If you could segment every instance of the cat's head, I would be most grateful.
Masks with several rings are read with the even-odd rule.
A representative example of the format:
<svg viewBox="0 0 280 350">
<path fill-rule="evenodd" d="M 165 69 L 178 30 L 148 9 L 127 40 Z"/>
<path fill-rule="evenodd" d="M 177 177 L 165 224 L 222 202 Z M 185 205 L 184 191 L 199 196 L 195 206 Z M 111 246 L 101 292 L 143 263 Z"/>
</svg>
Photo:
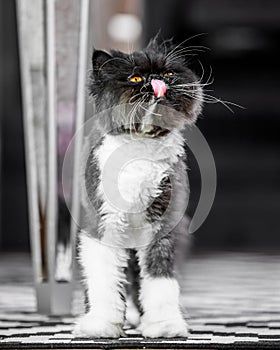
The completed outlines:
<svg viewBox="0 0 280 350">
<path fill-rule="evenodd" d="M 100 111 L 124 104 L 131 106 L 131 113 L 127 113 L 125 122 L 134 131 L 147 133 L 154 137 L 162 134 L 158 127 L 145 129 L 144 125 L 153 124 L 153 119 L 157 119 L 156 125 L 160 119 L 160 125 L 169 130 L 176 128 L 181 128 L 185 125 L 194 123 L 201 110 L 203 96 L 200 82 L 197 76 L 188 68 L 186 51 L 180 46 L 174 46 L 170 40 L 159 43 L 158 38 L 153 38 L 145 49 L 128 54 L 118 51 L 112 50 L 108 53 L 100 50 L 94 50 L 92 58 L 92 77 L 90 85 L 90 92 L 95 98 L 96 108 Z M 165 107 L 167 112 L 162 113 Z"/>
</svg>

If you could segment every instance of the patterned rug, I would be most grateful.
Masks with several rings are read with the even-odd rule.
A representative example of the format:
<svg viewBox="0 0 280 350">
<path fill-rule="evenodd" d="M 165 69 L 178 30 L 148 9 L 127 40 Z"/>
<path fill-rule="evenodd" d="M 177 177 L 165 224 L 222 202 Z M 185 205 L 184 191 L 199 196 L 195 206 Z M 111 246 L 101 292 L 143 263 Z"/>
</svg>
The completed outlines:
<svg viewBox="0 0 280 350">
<path fill-rule="evenodd" d="M 254 349 L 269 348 L 280 349 L 280 256 L 273 255 L 224 253 L 220 254 L 193 256 L 186 264 L 182 284 L 182 304 L 186 310 L 185 315 L 188 320 L 190 331 L 189 338 L 157 339 L 145 339 L 133 329 L 126 329 L 126 336 L 117 340 L 107 339 L 99 339 L 75 338 L 71 333 L 74 317 L 50 317 L 36 313 L 35 306 L 35 297 L 32 285 L 32 271 L 29 257 L 25 255 L 5 255 L 0 257 L 0 349 L 10 348 L 15 349 L 26 348 L 30 349 L 49 348 L 88 349 L 92 348 L 113 349 L 121 348 L 125 349 L 134 348 L 142 349 L 157 348 L 220 349 Z M 73 314 L 79 314 L 82 309 L 82 291 L 76 290 L 73 305 Z"/>
</svg>

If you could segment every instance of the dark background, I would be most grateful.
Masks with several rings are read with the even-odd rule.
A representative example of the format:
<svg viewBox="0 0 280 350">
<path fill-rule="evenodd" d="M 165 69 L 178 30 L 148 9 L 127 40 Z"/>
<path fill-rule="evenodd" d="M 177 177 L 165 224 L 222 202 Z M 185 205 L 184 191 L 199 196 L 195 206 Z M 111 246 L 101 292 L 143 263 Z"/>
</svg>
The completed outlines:
<svg viewBox="0 0 280 350">
<path fill-rule="evenodd" d="M 267 250 L 278 249 L 280 241 L 279 219 L 280 215 L 280 143 L 279 92 L 280 70 L 279 66 L 280 2 L 276 0 L 151 0 L 142 1 L 144 24 L 144 43 L 161 28 L 161 37 L 168 38 L 173 37 L 177 43 L 193 35 L 206 33 L 192 40 L 188 45 L 203 45 L 212 49 L 202 54 L 200 58 L 207 72 L 212 67 L 215 80 L 212 87 L 214 96 L 242 105 L 245 109 L 234 107 L 234 115 L 220 104 L 205 105 L 203 114 L 198 123 L 212 150 L 216 163 L 218 178 L 216 199 L 209 216 L 204 224 L 194 235 L 196 249 Z M 29 250 L 28 235 L 27 204 L 25 178 L 21 104 L 15 8 L 14 1 L 0 1 L 1 25 L 0 37 L 1 95 L 1 161 L 2 165 L 1 186 L 1 217 L 0 250 Z M 199 175 L 195 161 L 190 155 L 190 178 L 192 193 L 191 210 L 193 210 L 199 191 Z M 199 72 L 199 67 L 194 61 L 192 66 Z"/>
<path fill-rule="evenodd" d="M 28 222 L 26 181 L 25 172 L 25 163 L 23 133 L 23 121 L 21 103 L 21 95 L 17 31 L 16 22 L 15 1 L 0 1 L 0 21 L 1 25 L 0 36 L 0 80 L 1 112 L 0 116 L 1 150 L 0 159 L 1 165 L 1 214 L 0 249 L 5 250 L 25 250 L 29 249 L 28 242 Z"/>
<path fill-rule="evenodd" d="M 179 42 L 194 34 L 205 33 L 187 44 L 192 45 L 203 45 L 212 49 L 200 57 L 206 69 L 211 65 L 213 69 L 214 81 L 212 94 L 225 100 L 234 102 L 245 107 L 245 109 L 234 108 L 234 115 L 221 105 L 206 105 L 198 125 L 209 143 L 215 158 L 218 177 L 217 192 L 213 208 L 207 220 L 195 235 L 197 248 L 263 249 L 276 248 L 280 246 L 279 216 L 280 212 L 280 147 L 279 80 L 280 76 L 279 59 L 280 1 L 238 0 L 198 0 L 188 1 L 178 0 L 172 1 L 172 7 L 169 0 L 146 1 L 145 7 L 146 21 L 146 39 L 156 33 L 159 27 L 163 37 L 173 37 Z M 190 170 L 189 175 L 195 186 L 190 188 L 193 194 L 197 189 L 195 175 Z"/>
</svg>

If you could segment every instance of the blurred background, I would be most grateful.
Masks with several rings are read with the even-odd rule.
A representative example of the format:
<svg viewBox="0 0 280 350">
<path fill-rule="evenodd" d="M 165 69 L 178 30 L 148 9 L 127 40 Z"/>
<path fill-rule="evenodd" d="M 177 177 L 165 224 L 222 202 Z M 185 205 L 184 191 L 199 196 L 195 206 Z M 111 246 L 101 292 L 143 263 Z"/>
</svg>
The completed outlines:
<svg viewBox="0 0 280 350">
<path fill-rule="evenodd" d="M 213 70 L 214 82 L 211 88 L 214 96 L 242 105 L 245 109 L 234 107 L 234 115 L 220 104 L 206 105 L 198 124 L 212 150 L 216 163 L 218 179 L 216 198 L 209 216 L 203 225 L 194 235 L 194 250 L 253 250 L 268 251 L 278 249 L 280 241 L 280 137 L 279 92 L 280 64 L 279 46 L 280 24 L 280 1 L 273 0 L 91 0 L 89 58 L 92 46 L 105 49 L 114 48 L 129 51 L 143 46 L 161 29 L 160 35 L 164 38 L 172 38 L 178 43 L 191 36 L 203 33 L 186 44 L 193 45 L 202 45 L 211 48 L 199 57 L 209 75 L 211 65 Z M 29 251 L 27 198 L 23 133 L 23 126 L 17 27 L 15 2 L 11 0 L 1 0 L 0 5 L 1 22 L 0 43 L 1 119 L 0 124 L 1 210 L 0 251 Z M 190 171 L 191 193 L 190 214 L 194 210 L 200 190 L 199 172 L 195 161 L 190 153 Z M 201 75 L 201 68 L 195 59 L 190 65 Z"/>
</svg>

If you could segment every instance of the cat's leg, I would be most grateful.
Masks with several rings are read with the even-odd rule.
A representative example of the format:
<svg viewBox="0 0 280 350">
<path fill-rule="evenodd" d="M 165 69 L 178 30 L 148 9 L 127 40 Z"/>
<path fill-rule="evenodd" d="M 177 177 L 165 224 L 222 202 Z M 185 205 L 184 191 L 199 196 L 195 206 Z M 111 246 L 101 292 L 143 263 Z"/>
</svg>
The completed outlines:
<svg viewBox="0 0 280 350">
<path fill-rule="evenodd" d="M 141 318 L 140 330 L 145 337 L 173 337 L 180 336 L 184 337 L 188 335 L 187 325 L 181 313 L 179 302 L 179 285 L 174 275 L 173 268 L 174 255 L 173 244 L 168 237 L 156 240 L 148 247 L 138 251 L 139 261 L 141 269 L 141 280 L 140 299 L 144 313 Z"/>
<path fill-rule="evenodd" d="M 132 296 L 130 295 L 128 295 L 126 301 L 126 326 L 129 327 L 137 328 L 138 325 L 139 327 L 140 319 L 140 314 L 138 309 L 133 301 Z"/>
<path fill-rule="evenodd" d="M 127 286 L 126 311 L 126 322 L 127 326 L 137 327 L 139 325 L 140 321 L 141 307 L 139 301 L 140 279 L 140 271 L 138 261 L 138 259 L 136 255 L 136 251 L 133 249 L 129 249 L 129 258 L 127 272 L 127 276 L 128 282 Z"/>
<path fill-rule="evenodd" d="M 95 337 L 120 337 L 123 333 L 122 329 L 124 322 L 125 307 L 123 283 L 125 278 L 124 271 L 127 261 L 127 254 L 125 249 L 110 247 L 84 234 L 81 234 L 80 253 L 80 261 L 83 268 L 84 276 L 87 287 L 87 292 L 89 305 L 89 309 L 88 313 L 80 318 L 77 323 L 74 333 L 77 335 Z"/>
</svg>

